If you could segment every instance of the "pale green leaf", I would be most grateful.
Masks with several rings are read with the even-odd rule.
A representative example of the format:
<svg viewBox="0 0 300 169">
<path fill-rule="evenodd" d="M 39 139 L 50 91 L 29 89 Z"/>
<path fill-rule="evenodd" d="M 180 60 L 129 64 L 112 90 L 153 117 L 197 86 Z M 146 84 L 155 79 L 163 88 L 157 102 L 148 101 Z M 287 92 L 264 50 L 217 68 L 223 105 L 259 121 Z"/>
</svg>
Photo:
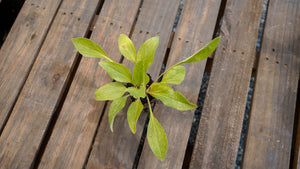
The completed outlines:
<svg viewBox="0 0 300 169">
<path fill-rule="evenodd" d="M 145 93 L 145 88 L 146 87 L 142 86 L 138 89 L 134 87 L 131 87 L 127 88 L 127 90 L 130 94 L 131 95 L 135 98 L 144 98 L 146 96 Z"/>
<path fill-rule="evenodd" d="M 183 64 L 184 63 L 188 63 L 197 62 L 205 59 L 210 55 L 211 55 L 218 45 L 220 40 L 220 37 L 218 37 L 214 39 L 208 44 L 204 47 L 188 58 L 182 61 L 175 65 Z"/>
<path fill-rule="evenodd" d="M 88 57 L 91 57 L 102 58 L 106 59 L 110 61 L 114 61 L 110 58 L 109 58 L 102 48 L 96 43 L 89 39 L 85 38 L 73 38 L 72 41 L 74 45 L 81 55 Z"/>
<path fill-rule="evenodd" d="M 129 37 L 124 34 L 121 34 L 119 37 L 118 43 L 119 45 L 119 49 L 122 55 L 126 58 L 134 63 L 136 63 L 137 56 L 135 48 L 132 42 L 129 38 Z"/>
<path fill-rule="evenodd" d="M 108 100 L 113 100 L 118 98 L 122 96 L 126 91 L 126 87 L 120 83 L 116 82 L 111 82 L 101 87 L 96 91 L 95 95 L 95 99 L 99 101 Z"/>
<path fill-rule="evenodd" d="M 136 86 L 140 86 L 143 83 L 144 77 L 143 77 L 145 73 L 144 72 L 144 68 L 143 63 L 144 62 L 140 61 L 139 62 L 138 61 L 134 67 L 132 80 L 133 84 L 138 85 Z"/>
<path fill-rule="evenodd" d="M 183 66 L 175 66 L 171 68 L 164 76 L 161 82 L 163 83 L 174 84 L 179 84 L 184 80 L 185 74 L 185 67 Z"/>
<path fill-rule="evenodd" d="M 182 94 L 178 92 L 174 92 L 174 91 L 171 87 L 164 83 L 153 83 L 151 86 L 149 91 L 148 92 L 149 94 L 158 99 L 162 101 L 165 105 L 175 108 L 179 110 L 189 110 L 197 108 L 197 105 L 190 103 Z"/>
<path fill-rule="evenodd" d="M 153 37 L 144 42 L 140 48 L 139 48 L 137 56 L 137 61 L 141 61 L 141 59 L 144 63 L 144 69 L 146 73 L 149 67 L 150 67 L 153 61 L 156 49 L 158 45 L 159 41 L 159 37 L 157 36 L 155 37 Z"/>
<path fill-rule="evenodd" d="M 141 99 L 137 99 L 135 102 L 131 103 L 128 109 L 127 116 L 128 123 L 130 128 L 133 133 L 136 133 L 136 124 L 139 117 L 143 109 L 143 105 L 140 100 Z"/>
<path fill-rule="evenodd" d="M 139 63 L 138 61 L 134 68 L 133 74 L 133 78 L 132 80 L 133 84 L 138 85 L 136 86 L 141 86 L 139 85 L 143 84 L 143 86 L 147 86 L 145 85 L 149 82 L 149 78 L 144 69 L 143 61 L 139 61 Z"/>
<path fill-rule="evenodd" d="M 102 68 L 106 70 L 111 77 L 113 79 L 120 82 L 124 82 L 131 83 L 132 81 L 132 77 L 131 73 L 129 69 L 123 65 L 115 62 L 105 61 L 101 62 L 99 62 L 99 64 Z"/>
<path fill-rule="evenodd" d="M 114 119 L 118 112 L 125 106 L 126 102 L 127 96 L 123 96 L 125 97 L 121 97 L 116 99 L 112 102 L 110 106 L 108 115 L 110 127 L 110 128 L 113 133 L 113 125 Z"/>
<path fill-rule="evenodd" d="M 162 161 L 165 159 L 167 152 L 167 147 L 168 141 L 167 143 L 167 138 L 166 134 L 164 130 L 158 121 L 154 116 L 152 112 L 150 112 L 150 120 L 148 125 L 147 134 L 147 139 L 150 147 L 152 151 L 158 159 Z"/>
</svg>

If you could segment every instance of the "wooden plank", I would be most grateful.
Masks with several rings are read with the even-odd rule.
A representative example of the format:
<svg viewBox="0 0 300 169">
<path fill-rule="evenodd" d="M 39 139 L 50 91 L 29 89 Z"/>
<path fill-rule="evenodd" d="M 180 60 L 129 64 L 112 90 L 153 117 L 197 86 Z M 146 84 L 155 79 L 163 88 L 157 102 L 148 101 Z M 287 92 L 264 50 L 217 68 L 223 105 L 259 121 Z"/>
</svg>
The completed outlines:
<svg viewBox="0 0 300 169">
<path fill-rule="evenodd" d="M 71 86 L 68 94 L 56 123 L 40 164 L 39 168 L 68 168 L 76 169 L 77 168 L 83 168 L 87 156 L 95 133 L 104 107 L 105 102 L 97 102 L 94 98 L 94 93 L 96 89 L 105 84 L 112 81 L 108 74 L 100 68 L 96 59 L 83 57 L 82 59 Z M 120 33 L 129 34 L 134 21 L 140 4 L 140 0 L 128 0 L 121 3 L 117 0 L 112 1 L 105 1 L 100 14 L 98 18 L 93 32 L 91 36 L 92 40 L 102 45 L 102 47 L 111 58 L 116 61 L 120 60 L 121 55 L 118 50 L 118 40 Z M 107 147 L 110 152 L 114 145 L 109 146 L 110 139 L 104 137 L 103 141 L 107 141 Z M 109 128 L 104 132 L 110 133 Z"/>
<path fill-rule="evenodd" d="M 258 36 L 258 31 L 262 9 L 263 1 L 259 0 L 255 1 L 251 0 L 228 0 L 226 6 L 222 22 L 221 33 L 222 39 L 215 54 L 213 64 L 211 75 L 198 130 L 195 145 L 192 156 L 191 164 L 191 168 L 234 168 L 237 154 L 240 137 L 246 102 L 251 75 L 252 68 L 255 56 L 256 41 Z"/>
<path fill-rule="evenodd" d="M 148 113 L 143 112 L 140 117 L 137 124 L 137 130 L 136 134 L 132 134 L 129 128 L 126 115 L 126 109 L 120 112 L 114 121 L 114 133 L 110 132 L 108 121 L 108 108 L 105 113 L 96 137 L 89 161 L 86 168 L 132 168 L 144 126 L 147 114 Z M 135 45 L 140 45 L 147 39 L 160 33 L 160 43 L 155 56 L 154 62 L 150 68 L 150 72 L 152 76 L 157 77 L 160 71 L 160 68 L 165 55 L 172 29 L 173 23 L 175 19 L 180 0 L 163 0 L 165 1 L 157 0 L 145 0 L 144 2 L 133 33 L 132 38 Z M 130 65 L 130 64 L 126 59 L 123 64 Z"/>
<path fill-rule="evenodd" d="M 27 0 L 24 4 L 16 19 L 14 24 L 9 33 L 7 38 L 0 51 L 0 123 L 0 131 L 3 126 L 9 114 L 13 107 L 15 101 L 26 79 L 32 65 L 39 51 L 39 49 L 44 40 L 50 25 L 60 4 L 61 0 Z"/>
<path fill-rule="evenodd" d="M 300 23 L 300 1 L 290 1 L 274 0 L 269 2 L 269 5 L 260 58 L 259 62 L 254 95 L 248 132 L 246 147 L 245 149 L 244 168 L 289 168 L 291 150 L 292 146 L 293 128 L 298 85 L 300 65 L 300 51 L 299 47 L 300 41 L 300 31 L 299 27 Z"/>
<path fill-rule="evenodd" d="M 71 72 L 76 61 L 77 52 L 71 42 L 71 38 L 85 35 L 97 7 L 99 0 L 84 0 L 80 1 L 64 0 L 55 18 L 43 45 L 21 93 L 0 138 L 0 166 L 4 168 L 30 168 L 41 143 L 43 136 L 51 117 L 56 110 L 66 86 L 67 80 Z"/>
<path fill-rule="evenodd" d="M 167 67 L 175 64 L 187 57 L 191 56 L 195 52 L 205 45 L 205 43 L 210 41 L 212 37 L 217 19 L 221 0 L 203 0 L 199 1 L 187 0 L 184 3 L 184 7 L 180 19 L 177 30 L 174 37 L 173 42 L 169 56 Z M 186 148 L 192 123 L 194 112 L 196 110 L 186 111 L 180 111 L 166 106 L 161 102 L 157 102 L 154 110 L 154 114 L 166 132 L 168 140 L 168 151 L 165 160 L 162 162 L 155 157 L 148 145 L 144 146 L 140 160 L 139 167 L 140 169 L 154 168 L 158 169 L 163 168 L 181 169 L 183 162 Z M 197 104 L 198 94 L 200 89 L 202 78 L 206 64 L 206 60 L 201 62 L 186 65 L 186 76 L 183 84 L 171 86 L 177 91 L 181 92 L 190 101 Z"/>
</svg>

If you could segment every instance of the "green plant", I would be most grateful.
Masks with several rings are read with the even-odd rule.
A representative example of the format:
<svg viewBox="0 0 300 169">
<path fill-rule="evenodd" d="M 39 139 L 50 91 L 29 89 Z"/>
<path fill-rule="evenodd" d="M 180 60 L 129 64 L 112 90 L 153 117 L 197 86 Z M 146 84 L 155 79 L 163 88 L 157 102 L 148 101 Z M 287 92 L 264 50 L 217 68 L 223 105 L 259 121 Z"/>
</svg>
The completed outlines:
<svg viewBox="0 0 300 169">
<path fill-rule="evenodd" d="M 151 66 L 159 40 L 158 36 L 150 38 L 142 44 L 137 53 L 131 40 L 126 35 L 121 34 L 118 41 L 120 52 L 124 57 L 134 63 L 133 73 L 125 66 L 112 60 L 99 45 L 88 39 L 84 38 L 73 38 L 72 41 L 77 50 L 84 56 L 100 58 L 107 60 L 99 62 L 99 65 L 116 81 L 106 84 L 98 89 L 95 94 L 95 99 L 99 101 L 109 100 L 113 100 L 109 109 L 109 120 L 111 132 L 113 130 L 113 126 L 114 118 L 120 110 L 124 108 L 126 101 L 129 96 L 131 96 L 136 100 L 131 103 L 127 111 L 127 117 L 129 126 L 132 132 L 136 133 L 136 123 L 144 107 L 142 100 L 146 98 L 150 112 L 150 119 L 147 132 L 147 139 L 150 147 L 154 154 L 163 162 L 167 152 L 167 137 L 164 130 L 158 121 L 154 116 L 152 110 L 149 97 L 153 96 L 153 97 L 162 101 L 167 106 L 169 106 L 179 110 L 189 110 L 194 109 L 198 106 L 191 103 L 180 93 L 173 90 L 168 84 L 179 84 L 184 80 L 185 74 L 185 67 L 181 65 L 181 64 L 201 61 L 209 56 L 215 49 L 220 41 L 220 37 L 216 38 L 203 48 L 191 56 L 167 69 L 161 74 L 150 85 L 149 81 L 150 79 L 147 74 L 147 70 Z M 158 81 L 162 76 L 162 81 Z"/>
</svg>

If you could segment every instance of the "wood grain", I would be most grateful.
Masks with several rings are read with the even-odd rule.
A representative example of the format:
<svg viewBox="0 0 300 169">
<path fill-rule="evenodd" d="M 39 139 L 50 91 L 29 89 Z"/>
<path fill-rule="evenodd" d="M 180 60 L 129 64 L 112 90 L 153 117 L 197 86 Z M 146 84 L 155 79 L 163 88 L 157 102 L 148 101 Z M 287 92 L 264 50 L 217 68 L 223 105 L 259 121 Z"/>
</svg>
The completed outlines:
<svg viewBox="0 0 300 169">
<path fill-rule="evenodd" d="M 50 119 L 60 102 L 61 96 L 66 87 L 65 85 L 72 70 L 77 53 L 71 42 L 71 38 L 76 37 L 81 37 L 85 35 L 97 7 L 98 0 L 84 0 L 80 1 L 64 0 L 55 18 L 43 45 L 35 62 L 26 82 L 0 138 L 0 164 L 1 168 L 28 168 L 32 165 L 35 155 L 38 150 Z M 27 54 L 21 53 L 18 59 L 22 60 L 21 56 Z M 36 12 L 29 12 L 35 16 Z M 28 18 L 27 21 L 33 21 Z"/>
<path fill-rule="evenodd" d="M 53 19 L 61 1 L 62 0 L 27 0 L 20 11 L 18 16 L 15 21 L 13 26 L 10 31 L 0 51 L 0 123 L 0 131 L 3 126 L 8 116 L 11 111 L 21 89 L 27 77 L 27 76 L 43 42 Z"/>
<path fill-rule="evenodd" d="M 300 5 L 300 1 L 288 1 L 274 0 L 269 2 L 269 6 L 263 40 L 256 81 L 248 133 L 245 151 L 245 155 L 243 168 L 289 168 L 290 157 L 292 145 L 293 128 L 299 76 L 300 64 L 300 51 L 299 47 L 300 41 L 300 12 L 299 14 Z"/>
<path fill-rule="evenodd" d="M 167 68 L 190 56 L 202 47 L 212 39 L 215 26 L 221 1 L 219 0 L 200 0 L 202 1 L 184 0 L 184 6 L 173 41 L 167 64 Z M 139 168 L 144 169 L 149 168 L 168 168 L 177 169 L 182 168 L 186 148 L 192 123 L 194 112 L 196 110 L 186 111 L 180 111 L 166 106 L 161 102 L 158 101 L 154 109 L 154 114 L 166 132 L 168 140 L 168 151 L 165 160 L 162 162 L 156 158 L 148 145 L 144 146 L 140 159 Z M 186 64 L 186 77 L 182 84 L 178 85 L 173 85 L 174 90 L 181 92 L 187 99 L 193 103 L 197 103 L 197 100 L 206 63 L 206 60 L 200 62 L 191 64 Z"/>
<path fill-rule="evenodd" d="M 81 61 L 61 111 L 45 151 L 40 164 L 38 168 L 70 168 L 74 169 L 79 168 L 83 168 L 85 161 L 90 149 L 94 135 L 98 126 L 98 123 L 103 112 L 105 102 L 99 102 L 94 99 L 94 93 L 96 89 L 105 84 L 112 81 L 108 74 L 98 65 L 99 59 L 89 58 L 84 57 Z M 128 34 L 130 31 L 140 4 L 140 0 L 132 0 L 122 1 L 125 3 L 118 3 L 118 0 L 111 1 L 105 1 L 100 14 L 96 22 L 91 38 L 94 41 L 100 44 L 100 45 L 112 59 L 116 61 L 120 60 L 121 55 L 118 49 L 118 38 L 121 33 Z M 106 149 L 101 152 L 103 153 L 107 151 L 108 154 L 112 154 L 114 149 L 118 145 L 110 145 L 112 141 L 104 136 L 101 140 L 106 146 L 100 148 Z M 111 133 L 108 125 L 104 132 L 116 136 L 116 133 Z M 116 127 L 118 122 L 117 120 L 115 123 L 115 130 L 119 130 Z M 103 162 L 100 166 L 107 168 Z M 122 150 L 121 156 L 126 157 Z M 108 121 L 107 117 L 101 121 Z M 127 137 L 127 135 L 123 135 L 122 137 Z"/>
<path fill-rule="evenodd" d="M 132 168 L 143 130 L 147 114 L 148 113 L 142 112 L 137 124 L 137 130 L 136 134 L 132 134 L 129 128 L 126 115 L 127 110 L 126 108 L 117 115 L 114 124 L 114 133 L 110 132 L 108 121 L 108 111 L 106 110 L 95 140 L 95 143 L 92 150 L 91 155 L 86 168 Z M 154 77 L 158 76 L 167 48 L 172 29 L 173 23 L 175 19 L 180 0 L 167 0 L 163 1 L 157 0 L 144 0 L 141 11 L 132 36 L 133 43 L 138 47 L 147 39 L 160 33 L 160 43 L 155 55 L 154 63 L 153 63 L 148 72 Z M 126 60 L 124 60 L 124 65 L 130 66 L 131 64 Z"/>
<path fill-rule="evenodd" d="M 214 57 L 211 75 L 203 108 L 195 143 L 195 145 L 190 166 L 192 168 L 207 168 L 211 169 L 218 168 L 222 169 L 229 168 L 234 168 L 236 160 L 242 125 L 245 108 L 253 63 L 254 63 L 256 42 L 258 35 L 258 31 L 263 2 L 262 0 L 255 1 L 249 0 L 228 0 L 226 6 L 222 22 L 221 31 L 222 38 Z"/>
</svg>

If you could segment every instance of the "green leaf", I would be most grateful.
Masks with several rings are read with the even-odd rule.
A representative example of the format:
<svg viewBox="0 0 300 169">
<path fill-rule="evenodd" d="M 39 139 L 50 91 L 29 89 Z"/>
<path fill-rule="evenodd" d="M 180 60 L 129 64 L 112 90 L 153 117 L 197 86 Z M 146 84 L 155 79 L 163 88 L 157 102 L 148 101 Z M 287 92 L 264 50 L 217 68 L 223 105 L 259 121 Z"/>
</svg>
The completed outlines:
<svg viewBox="0 0 300 169">
<path fill-rule="evenodd" d="M 161 82 L 162 83 L 175 84 L 179 84 L 184 80 L 185 74 L 185 67 L 183 66 L 175 66 L 171 68 L 164 76 Z"/>
<path fill-rule="evenodd" d="M 139 117 L 143 109 L 143 105 L 140 100 L 141 99 L 137 99 L 135 102 L 131 103 L 131 104 L 128 109 L 127 116 L 128 123 L 130 128 L 133 133 L 136 133 L 136 124 Z"/>
<path fill-rule="evenodd" d="M 144 68 L 143 63 L 144 62 L 141 61 L 137 62 L 134 68 L 133 73 L 133 78 L 132 80 L 133 84 L 138 85 L 136 86 L 140 86 L 143 83 L 144 77 L 143 77 L 145 73 L 144 72 Z"/>
<path fill-rule="evenodd" d="M 146 96 L 145 93 L 145 87 L 143 86 L 141 86 L 140 89 L 134 88 L 136 87 L 131 87 L 127 88 L 127 90 L 130 94 L 131 95 L 135 98 L 137 99 L 138 98 L 144 98 Z"/>
<path fill-rule="evenodd" d="M 218 38 L 213 39 L 211 42 L 194 54 L 188 58 L 176 64 L 177 65 L 185 63 L 189 63 L 196 62 L 206 59 L 209 55 L 211 55 L 218 45 L 220 40 L 220 37 L 216 37 Z"/>
<path fill-rule="evenodd" d="M 179 110 L 189 110 L 197 108 L 197 105 L 190 103 L 182 94 L 178 92 L 174 92 L 174 91 L 171 87 L 164 83 L 153 83 L 151 86 L 149 91 L 147 92 L 150 94 L 154 97 L 162 101 L 165 105 L 175 108 Z"/>
<path fill-rule="evenodd" d="M 113 125 L 114 119 L 118 112 L 125 106 L 126 102 L 127 96 L 123 96 L 125 97 L 121 97 L 116 99 L 112 102 L 110 106 L 108 115 L 110 127 L 110 128 L 113 133 Z"/>
<path fill-rule="evenodd" d="M 132 42 L 125 34 L 121 34 L 119 37 L 118 43 L 119 45 L 119 49 L 122 55 L 126 58 L 134 63 L 136 63 L 137 57 L 136 51 L 134 46 Z"/>
<path fill-rule="evenodd" d="M 111 77 L 113 79 L 120 82 L 124 82 L 131 83 L 132 81 L 132 77 L 131 73 L 129 69 L 123 65 L 115 62 L 105 61 L 101 62 L 99 62 L 99 64 L 102 68 L 106 70 Z"/>
<path fill-rule="evenodd" d="M 150 147 L 152 151 L 156 156 L 159 160 L 163 161 L 165 159 L 167 152 L 167 147 L 168 141 L 167 143 L 167 138 L 166 134 L 164 130 L 158 121 L 154 116 L 152 112 L 150 112 L 150 120 L 148 125 L 147 134 L 147 139 Z"/>
<path fill-rule="evenodd" d="M 133 77 L 132 81 L 134 85 L 140 86 L 142 83 L 144 87 L 145 86 L 146 86 L 149 81 L 149 78 L 144 69 L 143 61 L 139 61 L 135 66 L 133 72 Z"/>
<path fill-rule="evenodd" d="M 148 69 L 151 65 L 153 61 L 155 53 L 156 50 L 159 42 L 159 37 L 157 36 L 155 37 L 153 37 L 144 42 L 140 48 L 139 48 L 137 56 L 137 61 L 141 61 L 141 59 L 144 63 L 144 69 L 146 73 Z"/>
<path fill-rule="evenodd" d="M 91 57 L 102 58 L 106 59 L 110 61 L 114 61 L 110 58 L 109 58 L 102 48 L 96 43 L 89 39 L 85 38 L 73 38 L 72 41 L 74 45 L 81 55 L 88 57 Z"/>
<path fill-rule="evenodd" d="M 126 87 L 120 83 L 116 82 L 111 82 L 101 87 L 96 91 L 95 95 L 95 99 L 99 101 L 108 100 L 113 100 L 118 98 L 122 96 L 126 91 Z"/>
</svg>

